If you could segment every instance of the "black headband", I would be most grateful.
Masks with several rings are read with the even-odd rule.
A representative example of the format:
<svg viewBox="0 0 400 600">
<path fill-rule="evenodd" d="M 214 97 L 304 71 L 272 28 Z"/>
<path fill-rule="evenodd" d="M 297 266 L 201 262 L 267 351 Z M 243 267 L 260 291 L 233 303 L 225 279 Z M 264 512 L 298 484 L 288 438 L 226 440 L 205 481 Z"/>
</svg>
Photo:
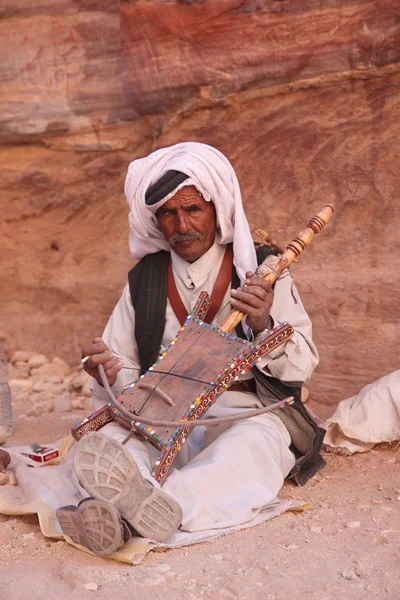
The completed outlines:
<svg viewBox="0 0 400 600">
<path fill-rule="evenodd" d="M 147 206 L 152 206 L 164 198 L 184 181 L 189 178 L 189 176 L 179 171 L 173 170 L 169 170 L 157 181 L 148 188 L 145 195 L 145 202 Z"/>
</svg>

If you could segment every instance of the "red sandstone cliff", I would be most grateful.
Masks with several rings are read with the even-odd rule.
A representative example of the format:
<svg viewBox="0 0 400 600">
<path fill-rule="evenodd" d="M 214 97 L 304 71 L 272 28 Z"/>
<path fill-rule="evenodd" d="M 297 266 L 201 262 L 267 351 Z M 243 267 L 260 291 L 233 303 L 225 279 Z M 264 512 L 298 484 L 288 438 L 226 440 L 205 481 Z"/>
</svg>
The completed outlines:
<svg viewBox="0 0 400 600">
<path fill-rule="evenodd" d="M 295 267 L 294 275 L 314 324 L 314 335 L 322 356 L 312 387 L 326 403 L 357 391 L 361 386 L 397 368 L 400 306 L 399 198 L 400 186 L 400 10 L 398 0 L 318 2 L 314 0 L 213 0 L 176 2 L 91 0 L 41 0 L 34 5 L 26 0 L 4 0 L 0 9 L 1 86 L 0 141 L 1 262 L 0 339 L 8 349 L 25 348 L 60 355 L 71 361 L 79 357 L 81 345 L 101 330 L 125 282 L 131 261 L 127 244 L 127 208 L 123 195 L 123 181 L 128 162 L 158 147 L 191 139 L 215 145 L 230 158 L 238 174 L 251 227 L 260 226 L 286 243 L 326 201 L 336 204 L 335 219 Z"/>
</svg>

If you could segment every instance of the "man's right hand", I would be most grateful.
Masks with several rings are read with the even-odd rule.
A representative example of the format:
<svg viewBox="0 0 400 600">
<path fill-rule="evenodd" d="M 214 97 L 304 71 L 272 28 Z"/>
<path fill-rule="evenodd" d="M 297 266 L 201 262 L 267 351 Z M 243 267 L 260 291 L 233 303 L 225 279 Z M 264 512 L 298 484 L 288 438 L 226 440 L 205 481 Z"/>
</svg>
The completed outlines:
<svg viewBox="0 0 400 600">
<path fill-rule="evenodd" d="M 82 351 L 82 357 L 90 356 L 90 358 L 83 363 L 84 369 L 90 376 L 94 377 L 99 384 L 101 384 L 101 379 L 97 368 L 98 364 L 102 364 L 108 381 L 110 386 L 114 384 L 117 378 L 119 372 L 123 366 L 123 362 L 113 356 L 112 352 L 108 348 L 101 338 L 96 337 L 91 345 L 86 346 Z"/>
</svg>

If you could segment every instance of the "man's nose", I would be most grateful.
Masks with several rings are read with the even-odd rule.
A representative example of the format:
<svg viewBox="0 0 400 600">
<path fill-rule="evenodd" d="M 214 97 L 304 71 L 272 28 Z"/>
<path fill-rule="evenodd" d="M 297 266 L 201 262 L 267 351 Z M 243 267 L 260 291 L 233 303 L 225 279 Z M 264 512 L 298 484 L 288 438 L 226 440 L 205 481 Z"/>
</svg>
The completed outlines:
<svg viewBox="0 0 400 600">
<path fill-rule="evenodd" d="M 187 233 L 191 228 L 190 221 L 187 214 L 184 212 L 178 214 L 177 231 L 180 233 Z"/>
</svg>

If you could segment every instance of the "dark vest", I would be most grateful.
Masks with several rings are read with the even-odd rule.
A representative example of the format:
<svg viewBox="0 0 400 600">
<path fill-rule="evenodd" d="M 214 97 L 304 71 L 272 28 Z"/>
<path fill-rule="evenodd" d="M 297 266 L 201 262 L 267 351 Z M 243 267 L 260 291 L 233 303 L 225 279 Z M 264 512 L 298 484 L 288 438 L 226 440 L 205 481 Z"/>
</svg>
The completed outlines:
<svg viewBox="0 0 400 600">
<path fill-rule="evenodd" d="M 128 278 L 131 298 L 135 313 L 135 333 L 141 369 L 145 371 L 157 360 L 166 322 L 167 290 L 167 271 L 170 254 L 166 250 L 146 256 L 129 271 Z M 296 457 L 296 463 L 288 477 L 301 486 L 326 463 L 319 454 L 325 431 L 317 426 L 304 407 L 301 401 L 301 387 L 293 387 L 274 378 L 265 375 L 255 367 L 252 372 L 257 382 L 257 393 L 263 404 L 267 405 L 278 399 L 294 396 L 296 403 L 275 412 L 288 429 L 292 439 L 292 449 Z M 277 254 L 268 246 L 256 246 L 258 265 L 270 254 Z M 233 267 L 232 280 L 232 289 L 239 287 L 240 281 L 235 269 Z M 236 328 L 236 334 L 245 339 L 243 328 L 240 323 Z"/>
</svg>

